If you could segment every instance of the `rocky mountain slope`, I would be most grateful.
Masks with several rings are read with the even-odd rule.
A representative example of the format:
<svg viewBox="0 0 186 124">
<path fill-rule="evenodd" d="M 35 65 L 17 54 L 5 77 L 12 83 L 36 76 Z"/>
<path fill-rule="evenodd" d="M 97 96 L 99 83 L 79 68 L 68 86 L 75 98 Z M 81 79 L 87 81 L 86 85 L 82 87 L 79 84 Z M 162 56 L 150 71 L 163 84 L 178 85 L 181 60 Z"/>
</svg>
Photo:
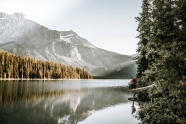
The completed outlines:
<svg viewBox="0 0 186 124">
<path fill-rule="evenodd" d="M 61 63 L 68 65 L 77 66 L 84 68 L 89 71 L 95 76 L 104 76 L 111 73 L 127 67 L 130 67 L 124 72 L 122 76 L 125 77 L 129 75 L 125 75 L 129 73 L 133 76 L 136 72 L 135 64 L 131 56 L 123 55 L 101 49 L 96 47 L 85 39 L 79 36 L 73 31 L 61 31 L 51 30 L 46 27 L 42 26 L 31 20 L 25 18 L 25 15 L 20 13 L 14 13 L 13 15 L 9 15 L 5 13 L 0 13 L 0 49 L 1 49 L 20 55 L 27 55 L 31 57 L 35 57 L 42 60 L 46 60 L 53 61 Z"/>
</svg>

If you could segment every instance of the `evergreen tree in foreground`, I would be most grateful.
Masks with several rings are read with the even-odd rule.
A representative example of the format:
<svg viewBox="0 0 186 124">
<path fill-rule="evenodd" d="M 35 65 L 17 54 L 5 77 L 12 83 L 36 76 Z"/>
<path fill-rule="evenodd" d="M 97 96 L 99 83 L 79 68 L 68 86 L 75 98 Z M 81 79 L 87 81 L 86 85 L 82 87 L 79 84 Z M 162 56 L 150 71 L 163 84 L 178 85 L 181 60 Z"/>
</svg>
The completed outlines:
<svg viewBox="0 0 186 124">
<path fill-rule="evenodd" d="M 157 85 L 150 91 L 149 96 L 153 98 L 153 102 L 149 103 L 145 103 L 141 108 L 142 112 L 141 119 L 142 123 L 146 124 L 152 123 L 152 124 L 156 123 L 165 124 L 163 123 L 170 124 L 186 124 L 186 89 L 185 91 L 186 83 L 186 49 L 185 51 L 186 45 L 186 1 L 182 0 L 153 0 L 151 4 L 152 6 L 152 13 L 151 15 L 152 19 L 151 36 L 146 46 L 145 45 L 146 55 L 146 59 L 149 60 L 150 56 L 153 60 L 153 62 L 149 64 L 148 60 L 148 68 L 144 73 L 143 81 L 147 81 L 149 84 L 153 84 Z"/>
<path fill-rule="evenodd" d="M 142 11 L 142 13 L 140 13 L 140 17 L 136 17 L 136 19 L 139 23 L 137 31 L 139 32 L 139 36 L 138 37 L 140 40 L 138 44 L 138 48 L 137 50 L 139 54 L 136 59 L 136 62 L 138 66 L 137 69 L 137 77 L 138 79 L 142 79 L 141 77 L 145 76 L 144 73 L 145 69 L 146 71 L 148 67 L 148 59 L 146 57 L 147 51 L 146 47 L 151 35 L 150 33 L 151 21 L 151 4 L 150 6 L 149 0 L 143 0 Z M 143 86 L 147 85 L 140 80 L 137 81 L 140 83 L 137 83 L 141 85 L 139 86 Z"/>
</svg>

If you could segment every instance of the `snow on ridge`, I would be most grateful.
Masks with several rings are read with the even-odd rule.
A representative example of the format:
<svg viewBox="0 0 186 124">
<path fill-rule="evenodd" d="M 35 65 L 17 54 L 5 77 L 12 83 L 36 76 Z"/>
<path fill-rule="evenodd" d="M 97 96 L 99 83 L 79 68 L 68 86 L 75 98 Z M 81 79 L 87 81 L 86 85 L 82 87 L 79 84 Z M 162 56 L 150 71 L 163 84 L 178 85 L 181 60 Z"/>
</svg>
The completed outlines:
<svg viewBox="0 0 186 124">
<path fill-rule="evenodd" d="M 97 48 L 88 42 L 89 41 L 83 40 L 81 37 L 80 41 L 84 44 L 82 45 L 90 48 Z M 79 38 L 78 37 L 78 39 L 79 39 Z"/>
<path fill-rule="evenodd" d="M 86 46 L 90 48 L 97 48 L 95 46 L 87 44 L 84 44 L 84 46 Z"/>
<path fill-rule="evenodd" d="M 79 53 L 76 46 L 73 46 L 73 47 L 70 53 L 70 58 L 76 60 L 82 60 L 81 54 Z M 53 42 L 52 47 L 55 57 L 56 56 L 60 58 L 62 57 L 62 56 L 56 53 L 55 48 L 55 43 L 57 42 Z"/>
<path fill-rule="evenodd" d="M 65 36 L 62 37 L 69 37 L 75 35 L 73 34 L 69 34 Z"/>
<path fill-rule="evenodd" d="M 73 35 L 74 35 L 76 39 L 77 39 L 82 42 L 79 44 L 78 45 L 82 44 L 80 45 L 85 46 L 91 48 L 97 48 L 88 42 L 88 41 L 82 39 L 84 38 L 78 37 L 78 35 L 72 34 L 63 35 L 63 33 L 61 33 L 60 36 L 60 41 L 66 41 L 64 42 L 74 44 L 73 40 L 72 42 L 71 39 Z M 76 45 L 77 44 L 75 44 L 75 45 Z"/>
<path fill-rule="evenodd" d="M 45 48 L 45 53 L 49 53 L 48 47 Z"/>
<path fill-rule="evenodd" d="M 71 36 L 75 34 L 71 34 L 64 36 L 61 34 L 60 35 L 60 39 L 61 41 L 65 41 L 67 43 L 72 43 L 71 40 Z"/>
<path fill-rule="evenodd" d="M 77 60 L 82 60 L 81 54 L 79 53 L 76 46 L 73 46 L 73 48 L 71 52 L 71 58 Z"/>
<path fill-rule="evenodd" d="M 52 47 L 54 53 L 56 56 L 55 47 L 54 49 L 55 45 L 56 42 L 53 42 Z"/>
</svg>

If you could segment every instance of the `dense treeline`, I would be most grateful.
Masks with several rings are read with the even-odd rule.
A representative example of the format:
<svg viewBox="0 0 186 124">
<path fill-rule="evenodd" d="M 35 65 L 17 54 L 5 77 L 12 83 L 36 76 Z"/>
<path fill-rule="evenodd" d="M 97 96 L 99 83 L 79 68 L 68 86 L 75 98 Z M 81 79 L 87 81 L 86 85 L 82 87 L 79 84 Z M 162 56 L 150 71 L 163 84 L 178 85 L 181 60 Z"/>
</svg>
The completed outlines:
<svg viewBox="0 0 186 124">
<path fill-rule="evenodd" d="M 0 50 L 0 79 L 5 78 L 24 79 L 22 78 L 29 79 L 64 79 L 62 78 L 71 79 L 91 79 L 92 77 L 92 75 L 90 73 L 83 69 L 78 68 L 80 67 L 73 68 L 75 67 L 68 66 L 61 64 L 53 62 L 45 61 L 38 60 L 34 58 L 30 58 L 27 56 L 19 56 Z"/>
<path fill-rule="evenodd" d="M 149 91 L 149 96 L 154 100 L 149 103 L 144 103 L 141 108 L 143 115 L 141 115 L 141 122 L 145 124 L 152 124 L 156 123 L 167 124 L 186 124 L 186 89 L 185 91 L 186 83 L 186 26 L 186 0 L 143 0 L 142 11 L 139 17 L 137 17 L 137 21 L 139 22 L 138 29 L 140 35 L 138 36 L 139 40 L 140 38 L 138 51 L 139 55 L 137 58 L 139 83 L 144 86 L 152 84 L 155 84 L 155 87 Z"/>
</svg>

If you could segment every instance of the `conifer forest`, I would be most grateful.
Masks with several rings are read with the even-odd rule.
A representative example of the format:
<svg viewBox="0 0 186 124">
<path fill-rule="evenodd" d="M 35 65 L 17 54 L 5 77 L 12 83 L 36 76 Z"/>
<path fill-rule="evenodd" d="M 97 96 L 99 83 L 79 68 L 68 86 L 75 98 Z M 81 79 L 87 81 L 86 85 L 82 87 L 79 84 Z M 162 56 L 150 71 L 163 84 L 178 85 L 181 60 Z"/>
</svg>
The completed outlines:
<svg viewBox="0 0 186 124">
<path fill-rule="evenodd" d="M 138 52 L 139 54 L 136 60 L 138 67 L 137 77 L 139 78 L 139 87 L 146 86 L 154 84 L 154 88 L 149 91 L 148 95 L 152 100 L 140 106 L 141 112 L 140 119 L 143 124 L 186 124 L 186 0 L 143 0 L 142 11 L 137 19 L 138 23 L 139 40 L 138 47 Z"/>
<path fill-rule="evenodd" d="M 91 79 L 92 77 L 92 75 L 87 71 L 78 67 L 67 66 L 65 65 L 54 62 L 44 61 L 38 60 L 34 58 L 31 58 L 27 56 L 20 56 L 16 55 L 0 50 L 0 79 L 44 79 Z"/>
</svg>

